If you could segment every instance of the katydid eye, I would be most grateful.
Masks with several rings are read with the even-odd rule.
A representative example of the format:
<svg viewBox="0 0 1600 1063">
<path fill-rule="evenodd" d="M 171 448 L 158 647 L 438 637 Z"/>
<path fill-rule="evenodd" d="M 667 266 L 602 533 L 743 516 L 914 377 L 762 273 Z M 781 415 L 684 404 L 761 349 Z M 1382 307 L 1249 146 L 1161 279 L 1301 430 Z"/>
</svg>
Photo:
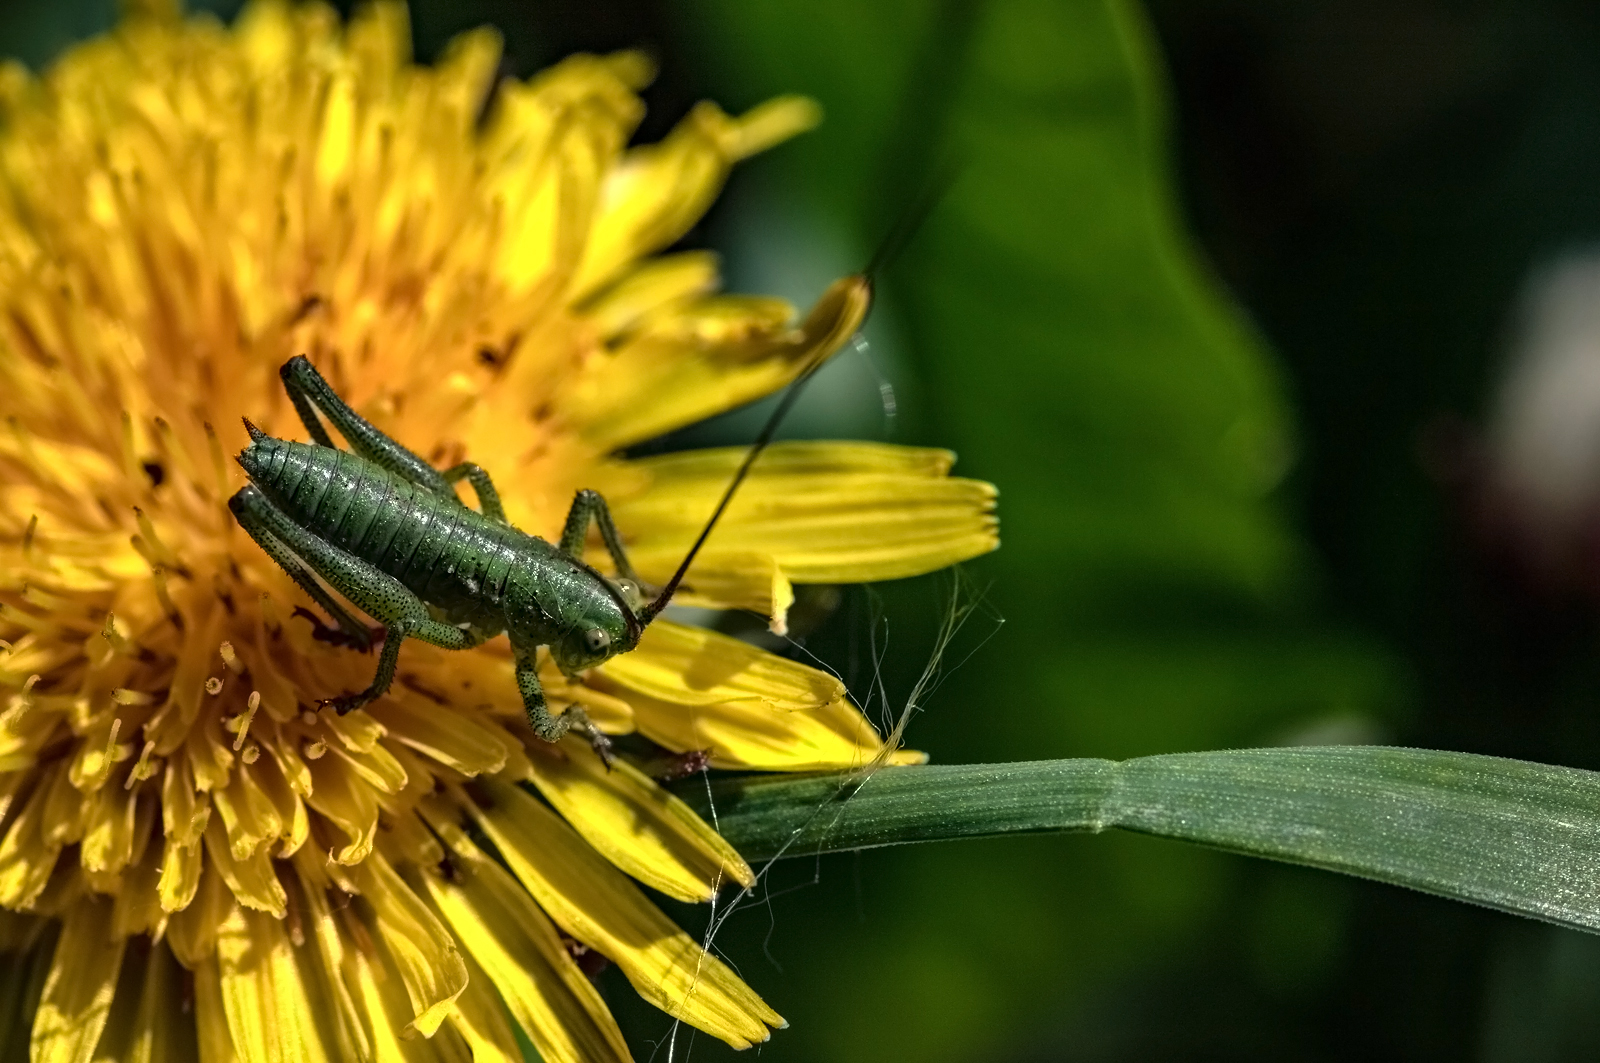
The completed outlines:
<svg viewBox="0 0 1600 1063">
<path fill-rule="evenodd" d="M 605 652 L 611 646 L 611 637 L 604 629 L 594 628 L 585 632 L 584 638 L 585 644 L 590 653 L 597 654 Z"/>
</svg>

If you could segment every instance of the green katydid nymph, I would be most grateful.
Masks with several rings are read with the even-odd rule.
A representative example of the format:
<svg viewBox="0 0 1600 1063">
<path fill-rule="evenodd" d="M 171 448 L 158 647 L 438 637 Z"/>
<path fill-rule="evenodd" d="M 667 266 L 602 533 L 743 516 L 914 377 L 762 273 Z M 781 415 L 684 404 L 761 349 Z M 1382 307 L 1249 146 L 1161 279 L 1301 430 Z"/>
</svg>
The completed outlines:
<svg viewBox="0 0 1600 1063">
<path fill-rule="evenodd" d="M 304 443 L 275 438 L 245 420 L 251 443 L 236 457 L 251 481 L 228 502 L 237 522 L 334 621 L 331 627 L 312 615 L 316 636 L 325 641 L 366 651 L 381 637 L 376 674 L 367 689 L 321 700 L 343 714 L 381 697 L 393 682 L 403 641 L 414 637 L 447 649 L 468 649 L 505 632 L 513 648 L 516 681 L 531 726 L 540 739 L 554 743 L 576 728 L 609 763 L 610 743 L 577 704 L 556 715 L 549 710 L 537 675 L 536 650 L 544 645 L 563 674 L 574 675 L 636 647 L 644 630 L 668 605 L 701 547 L 806 381 L 849 333 L 825 341 L 787 390 L 674 575 L 647 601 L 603 496 L 591 490 L 578 491 L 557 544 L 511 526 L 488 473 L 469 461 L 441 472 L 351 409 L 304 356 L 293 357 L 279 370 L 285 390 L 314 442 Z M 834 303 L 853 332 L 871 294 L 865 277 L 853 277 L 837 283 L 822 303 Z M 582 560 L 591 524 L 596 525 L 617 573 L 610 579 Z M 473 487 L 479 504 L 475 511 L 459 500 L 453 486 L 463 479 Z M 381 625 L 375 632 L 352 615 L 330 590 Z M 337 448 L 322 421 L 325 416 L 352 448 Z"/>
</svg>

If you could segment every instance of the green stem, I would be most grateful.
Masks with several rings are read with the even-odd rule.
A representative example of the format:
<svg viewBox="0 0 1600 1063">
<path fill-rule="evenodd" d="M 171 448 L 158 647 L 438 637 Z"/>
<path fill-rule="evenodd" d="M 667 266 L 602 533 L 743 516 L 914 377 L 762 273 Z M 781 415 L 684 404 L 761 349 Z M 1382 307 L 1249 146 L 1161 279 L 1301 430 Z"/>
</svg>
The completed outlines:
<svg viewBox="0 0 1600 1063">
<path fill-rule="evenodd" d="M 1112 827 L 1195 842 L 1222 849 L 1358 875 L 1589 931 L 1600 931 L 1600 773 L 1468 754 L 1379 747 L 1313 747 L 1165 755 L 1118 762 L 1090 759 L 986 765 L 886 768 L 871 774 L 788 777 L 765 775 L 720 780 L 707 796 L 704 783 L 679 785 L 680 795 L 709 815 L 713 802 L 718 829 L 752 861 L 904 843 L 1034 832 L 1096 832 Z"/>
</svg>

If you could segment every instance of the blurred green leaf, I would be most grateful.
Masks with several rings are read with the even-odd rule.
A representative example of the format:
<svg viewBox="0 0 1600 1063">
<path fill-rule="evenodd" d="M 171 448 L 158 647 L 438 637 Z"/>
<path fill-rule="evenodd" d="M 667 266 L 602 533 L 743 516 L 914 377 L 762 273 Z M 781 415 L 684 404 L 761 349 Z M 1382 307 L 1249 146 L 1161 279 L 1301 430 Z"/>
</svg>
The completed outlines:
<svg viewBox="0 0 1600 1063">
<path fill-rule="evenodd" d="M 685 787 L 686 798 L 715 805 L 721 832 L 753 862 L 904 843 L 1032 832 L 1125 830 L 1191 841 L 1225 850 L 1357 875 L 1592 932 L 1600 932 L 1600 772 L 1469 754 L 1385 747 L 1355 746 L 1248 750 L 1154 756 L 1120 762 L 1090 759 L 881 770 L 868 776 L 750 777 L 720 782 L 707 794 Z"/>
<path fill-rule="evenodd" d="M 1168 170 L 1163 85 L 1141 15 L 1131 4 L 1006 0 L 952 3 L 718 5 L 705 21 L 727 41 L 712 57 L 739 69 L 728 85 L 740 104 L 782 91 L 806 91 L 821 99 L 828 117 L 822 129 L 794 146 L 787 170 L 813 205 L 854 222 L 862 246 L 874 244 L 948 164 L 955 180 L 901 266 L 891 269 L 884 289 L 903 313 L 915 364 L 938 383 L 960 384 L 939 398 L 939 440 L 961 450 L 964 472 L 1002 481 L 1006 570 L 1050 571 L 1053 579 L 1013 590 L 1096 603 L 1125 600 L 1129 583 L 1166 582 L 1249 596 L 1283 589 L 1298 550 L 1266 496 L 1288 465 L 1287 415 L 1275 372 L 1237 310 L 1196 263 L 1175 211 Z"/>
</svg>

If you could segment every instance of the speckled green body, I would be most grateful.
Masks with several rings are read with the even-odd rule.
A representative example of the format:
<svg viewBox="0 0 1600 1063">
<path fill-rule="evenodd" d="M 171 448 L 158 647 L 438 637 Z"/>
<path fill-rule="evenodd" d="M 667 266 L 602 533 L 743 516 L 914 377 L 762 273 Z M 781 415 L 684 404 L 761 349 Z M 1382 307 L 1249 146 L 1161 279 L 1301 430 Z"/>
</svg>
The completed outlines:
<svg viewBox="0 0 1600 1063">
<path fill-rule="evenodd" d="M 621 622 L 614 595 L 597 571 L 543 539 L 488 518 L 453 499 L 426 490 L 351 452 L 268 437 L 254 442 L 238 456 L 252 483 L 295 523 L 329 545 L 374 565 L 431 607 L 437 618 L 453 625 L 471 625 L 487 637 L 509 629 L 516 638 L 544 646 L 562 643 L 576 627 L 608 612 Z"/>
<path fill-rule="evenodd" d="M 635 647 L 652 612 L 639 617 L 637 583 L 603 499 L 595 491 L 578 491 L 558 546 L 519 530 L 508 523 L 488 472 L 469 462 L 438 471 L 351 410 L 304 357 L 295 357 L 280 370 L 288 396 L 315 442 L 303 443 L 274 438 L 245 421 L 252 442 L 236 457 L 251 481 L 228 501 L 239 526 L 334 620 L 331 627 L 308 611 L 317 639 L 369 651 L 377 634 L 350 613 L 345 601 L 381 624 L 382 645 L 374 678 L 366 690 L 322 700 L 344 714 L 385 694 L 394 679 L 401 643 L 414 637 L 447 649 L 466 649 L 505 632 L 512 643 L 517 686 L 535 734 L 552 742 L 576 726 L 605 758 L 610 744 L 576 704 L 557 715 L 549 712 L 538 676 L 537 648 L 545 645 L 562 672 L 572 675 Z M 581 560 L 590 525 L 597 524 L 620 577 L 611 581 Z M 457 497 L 453 484 L 465 478 L 476 492 L 480 509 L 470 509 Z M 321 418 L 326 416 L 351 446 L 349 451 L 335 447 Z"/>
</svg>

